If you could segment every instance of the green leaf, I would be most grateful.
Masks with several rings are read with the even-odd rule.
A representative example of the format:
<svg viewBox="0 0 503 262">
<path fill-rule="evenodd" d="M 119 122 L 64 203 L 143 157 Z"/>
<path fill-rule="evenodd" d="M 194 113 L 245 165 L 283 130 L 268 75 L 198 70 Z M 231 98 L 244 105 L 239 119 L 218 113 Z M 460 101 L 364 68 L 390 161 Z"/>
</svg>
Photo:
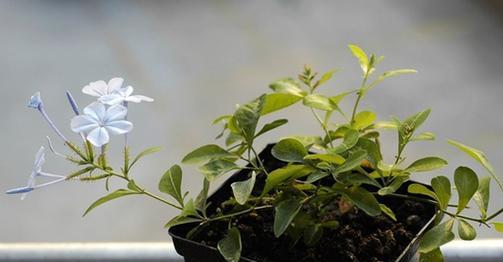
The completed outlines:
<svg viewBox="0 0 503 262">
<path fill-rule="evenodd" d="M 357 185 L 366 184 L 375 186 L 379 188 L 382 186 L 375 180 L 366 175 L 359 173 L 344 173 L 337 176 L 338 181 L 345 184 L 350 185 Z"/>
<path fill-rule="evenodd" d="M 227 122 L 232 118 L 232 115 L 223 115 L 221 116 L 220 116 L 213 120 L 212 123 L 214 125 L 224 121 Z"/>
<path fill-rule="evenodd" d="M 398 126 L 396 122 L 390 121 L 379 121 L 374 124 L 374 128 L 379 129 L 398 129 L 399 126 Z"/>
<path fill-rule="evenodd" d="M 408 141 L 411 137 L 415 130 L 419 128 L 425 121 L 428 117 L 431 112 L 431 109 L 427 109 L 412 116 L 404 120 L 399 126 L 399 131 L 400 137 L 404 140 L 408 140 L 406 141 L 400 141 L 400 144 L 404 145 L 403 143 Z"/>
<path fill-rule="evenodd" d="M 260 113 L 263 116 L 290 106 L 296 103 L 302 99 L 302 96 L 292 95 L 293 94 L 278 93 L 274 93 L 272 94 L 268 94 L 266 95 L 264 104 L 262 109 Z"/>
<path fill-rule="evenodd" d="M 234 119 L 235 118 L 245 138 L 250 145 L 255 135 L 256 128 L 260 117 L 260 112 L 262 111 L 265 99 L 265 95 L 263 95 L 258 98 L 246 104 L 239 106 L 234 115 Z"/>
<path fill-rule="evenodd" d="M 444 244 L 449 242 L 454 239 L 454 233 L 453 235 L 452 230 L 454 219 L 451 219 L 434 227 L 425 233 L 420 243 L 419 252 L 423 253 L 427 253 L 432 251 L 438 248 Z"/>
<path fill-rule="evenodd" d="M 114 199 L 128 195 L 139 194 L 138 192 L 132 191 L 125 189 L 119 189 L 99 199 L 90 205 L 84 213 L 83 216 L 87 215 L 89 212 L 98 206 Z"/>
<path fill-rule="evenodd" d="M 437 197 L 437 199 L 441 208 L 441 209 L 446 210 L 448 206 L 451 196 L 451 186 L 450 182 L 448 178 L 444 176 L 438 176 L 431 179 L 431 185 Z"/>
<path fill-rule="evenodd" d="M 379 80 L 383 80 L 383 79 L 400 75 L 405 74 L 417 73 L 417 71 L 413 69 L 395 69 L 397 70 L 393 70 L 385 72 L 380 76 L 379 75 Z"/>
<path fill-rule="evenodd" d="M 477 190 L 479 186 L 478 178 L 474 171 L 467 167 L 458 167 L 455 171 L 454 178 L 456 189 L 457 189 L 459 198 L 457 211 L 458 215 L 466 206 L 470 200 Z"/>
<path fill-rule="evenodd" d="M 196 198 L 194 202 L 194 204 L 197 210 L 201 211 L 204 215 L 205 214 L 207 205 L 207 201 L 210 184 L 210 181 L 205 178 L 203 181 L 203 187 L 202 189 Z"/>
<path fill-rule="evenodd" d="M 426 253 L 420 253 L 419 262 L 444 262 L 444 258 L 442 253 L 440 249 L 438 248 Z"/>
<path fill-rule="evenodd" d="M 249 179 L 242 181 L 232 183 L 231 186 L 233 193 L 235 199 L 238 204 L 243 205 L 246 203 L 251 194 L 255 184 L 256 177 L 256 173 L 252 172 L 251 176 Z"/>
<path fill-rule="evenodd" d="M 309 107 L 325 111 L 333 111 L 337 109 L 337 105 L 332 102 L 328 97 L 318 94 L 309 94 L 303 98 L 303 104 Z"/>
<path fill-rule="evenodd" d="M 422 141 L 431 140 L 435 140 L 436 137 L 434 133 L 430 132 L 424 132 L 420 134 L 412 137 L 410 140 L 411 141 Z"/>
<path fill-rule="evenodd" d="M 321 137 L 317 136 L 291 136 L 282 138 L 283 139 L 292 138 L 297 140 L 302 143 L 304 147 L 309 148 L 314 145 L 317 145 L 322 144 L 322 140 Z"/>
<path fill-rule="evenodd" d="M 232 161 L 231 161 L 224 159 L 213 159 L 215 160 L 211 160 L 207 163 L 202 166 L 201 165 L 198 169 L 205 177 L 205 178 L 211 182 L 218 178 L 218 177 L 222 175 L 238 168 L 238 166 Z"/>
<path fill-rule="evenodd" d="M 287 138 L 280 141 L 273 147 L 271 152 L 274 157 L 280 160 L 287 162 L 303 162 L 304 157 L 308 154 L 307 150 L 301 142 L 295 139 L 291 138 Z"/>
<path fill-rule="evenodd" d="M 96 169 L 94 166 L 90 166 L 85 168 L 84 168 L 78 171 L 72 173 L 66 177 L 66 180 L 69 180 L 80 176 L 86 173 L 92 172 L 92 171 Z"/>
<path fill-rule="evenodd" d="M 386 195 L 391 194 L 395 192 L 399 189 L 404 182 L 408 180 L 409 177 L 407 176 L 399 176 L 395 178 L 391 184 L 385 187 L 381 188 L 378 192 L 379 195 Z"/>
<path fill-rule="evenodd" d="M 239 262 L 241 254 L 242 249 L 242 245 L 240 233 L 236 227 L 231 227 L 228 231 L 224 238 L 219 241 L 217 245 L 217 248 L 220 253 L 227 262 Z"/>
<path fill-rule="evenodd" d="M 211 144 L 207 145 L 205 145 L 198 148 L 194 150 L 188 154 L 183 158 L 182 163 L 187 164 L 196 164 L 201 163 L 213 158 L 223 158 L 234 157 L 232 154 L 224 149 L 217 145 Z"/>
<path fill-rule="evenodd" d="M 139 153 L 133 160 L 129 166 L 128 170 L 132 168 L 136 162 L 142 158 L 143 157 L 160 151 L 161 149 L 161 147 L 151 147 Z"/>
<path fill-rule="evenodd" d="M 487 156 L 481 151 L 472 147 L 467 146 L 459 142 L 452 140 L 448 140 L 448 143 L 456 147 L 460 150 L 464 152 L 477 161 L 491 174 L 492 178 L 496 181 L 499 186 L 502 191 L 503 189 L 503 184 L 499 178 L 496 174 L 494 169 L 488 160 Z"/>
<path fill-rule="evenodd" d="M 375 167 L 383 158 L 381 152 L 380 147 L 378 143 L 372 140 L 360 137 L 358 140 L 357 144 L 354 146 L 364 149 L 367 153 L 370 158 L 369 160 Z"/>
<path fill-rule="evenodd" d="M 254 136 L 257 137 L 267 132 L 283 125 L 289 122 L 288 121 L 287 119 L 279 119 L 264 125 L 262 129 Z"/>
<path fill-rule="evenodd" d="M 314 182 L 319 180 L 329 175 L 329 174 L 323 171 L 319 170 L 315 170 L 307 177 L 306 182 L 307 183 L 314 183 Z"/>
<path fill-rule="evenodd" d="M 310 247 L 314 246 L 322 237 L 323 235 L 323 229 L 322 225 L 317 223 L 318 224 L 312 224 L 306 227 L 304 231 L 303 238 L 303 240 L 306 245 Z"/>
<path fill-rule="evenodd" d="M 397 221 L 396 217 L 393 211 L 387 206 L 383 204 L 379 204 L 380 207 L 382 212 L 392 219 L 392 220 Z"/>
<path fill-rule="evenodd" d="M 301 89 L 298 83 L 297 83 L 292 79 L 282 79 L 284 80 L 279 80 L 269 85 L 269 87 L 273 90 L 278 93 L 283 93 L 290 94 L 294 95 L 298 97 L 302 97 L 306 95 L 307 93 Z"/>
<path fill-rule="evenodd" d="M 501 233 L 503 233 L 503 222 L 492 222 L 490 223 L 494 226 L 495 230 Z"/>
<path fill-rule="evenodd" d="M 315 160 L 332 164 L 340 165 L 345 162 L 345 159 L 339 155 L 335 154 L 308 154 L 302 159 L 307 160 Z"/>
<path fill-rule="evenodd" d="M 491 178 L 490 176 L 486 176 L 481 178 L 480 177 L 479 186 L 477 191 L 474 195 L 473 198 L 477 204 L 481 213 L 481 216 L 484 220 L 487 216 L 487 212 L 489 203 L 490 193 L 490 184 Z"/>
<path fill-rule="evenodd" d="M 183 197 L 181 192 L 182 172 L 181 168 L 177 165 L 173 165 L 170 169 L 165 172 L 160 181 L 158 186 L 160 191 L 170 195 L 182 205 L 183 205 Z"/>
<path fill-rule="evenodd" d="M 357 144 L 359 137 L 359 133 L 357 130 L 353 129 L 348 129 L 345 134 L 342 143 L 329 150 L 332 153 L 336 154 L 341 153 L 348 150 L 352 148 Z"/>
<path fill-rule="evenodd" d="M 352 170 L 353 169 L 360 166 L 362 161 L 364 160 L 367 155 L 365 151 L 363 150 L 359 150 L 354 152 L 345 160 L 345 161 L 342 165 L 338 166 L 333 172 L 334 175 Z"/>
<path fill-rule="evenodd" d="M 354 187 L 344 192 L 344 196 L 348 199 L 355 205 L 366 213 L 371 216 L 376 216 L 381 214 L 381 208 L 377 200 L 372 193 L 360 187 Z"/>
<path fill-rule="evenodd" d="M 279 184 L 289 179 L 301 177 L 307 175 L 313 171 L 313 169 L 309 167 L 302 165 L 288 165 L 288 166 L 274 170 L 275 171 L 270 172 L 266 179 L 266 183 L 263 190 L 262 195 L 266 194 L 272 189 Z"/>
<path fill-rule="evenodd" d="M 463 240 L 468 240 L 466 241 L 472 240 L 476 238 L 476 230 L 466 221 L 462 219 L 458 219 L 458 231 L 459 237 Z"/>
<path fill-rule="evenodd" d="M 417 172 L 425 172 L 435 170 L 443 167 L 447 165 L 447 161 L 437 157 L 427 157 L 418 160 L 414 162 L 405 169 L 406 172 L 414 173 Z"/>
<path fill-rule="evenodd" d="M 427 196 L 432 198 L 433 199 L 438 201 L 438 198 L 436 194 L 423 185 L 419 184 L 410 184 L 408 188 L 408 192 L 414 194 L 418 194 Z"/>
<path fill-rule="evenodd" d="M 183 224 L 200 222 L 202 221 L 201 219 L 190 217 L 180 216 L 176 216 L 173 218 L 165 224 L 164 228 L 169 228 L 177 225 L 181 225 Z"/>
<path fill-rule="evenodd" d="M 349 91 L 339 94 L 335 96 L 329 97 L 329 98 L 333 104 L 340 104 L 338 103 L 347 96 L 353 93 L 357 92 L 357 90 L 352 90 L 354 91 Z"/>
<path fill-rule="evenodd" d="M 367 74 L 369 67 L 368 69 L 369 61 L 368 57 L 366 54 L 359 46 L 352 44 L 351 44 L 348 46 L 352 53 L 358 60 L 363 72 L 363 74 Z"/>
<path fill-rule="evenodd" d="M 354 121 L 353 124 L 352 123 L 354 129 L 359 130 L 364 129 L 369 126 L 374 122 L 377 117 L 377 116 L 374 112 L 368 111 L 362 111 L 355 115 Z"/>
<path fill-rule="evenodd" d="M 302 206 L 300 199 L 293 198 L 282 201 L 275 208 L 274 227 L 273 225 L 274 235 L 277 237 L 281 236 L 288 227 L 299 211 Z"/>
</svg>

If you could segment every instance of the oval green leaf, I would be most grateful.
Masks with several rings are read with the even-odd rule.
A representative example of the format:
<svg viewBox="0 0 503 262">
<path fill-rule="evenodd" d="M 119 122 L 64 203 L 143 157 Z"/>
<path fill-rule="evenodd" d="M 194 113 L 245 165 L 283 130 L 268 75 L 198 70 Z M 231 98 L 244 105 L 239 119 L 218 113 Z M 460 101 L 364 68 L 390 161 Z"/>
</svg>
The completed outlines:
<svg viewBox="0 0 503 262">
<path fill-rule="evenodd" d="M 274 235 L 277 237 L 281 236 L 288 227 L 298 213 L 302 206 L 300 199 L 293 198 L 282 201 L 275 208 L 274 226 L 273 227 Z"/>
<path fill-rule="evenodd" d="M 227 262 L 239 262 L 241 256 L 242 246 L 241 238 L 239 230 L 235 227 L 231 227 L 228 231 L 224 238 L 219 241 L 217 245 L 217 248 L 220 253 Z"/>
<path fill-rule="evenodd" d="M 474 171 L 467 167 L 460 166 L 455 171 L 454 178 L 456 189 L 457 189 L 459 198 L 458 203 L 457 213 L 459 214 L 466 206 L 477 190 L 479 185 L 478 178 Z"/>
<path fill-rule="evenodd" d="M 287 138 L 280 141 L 273 147 L 271 152 L 274 157 L 280 160 L 287 162 L 303 162 L 304 157 L 308 154 L 307 150 L 301 142 L 293 138 Z"/>
</svg>

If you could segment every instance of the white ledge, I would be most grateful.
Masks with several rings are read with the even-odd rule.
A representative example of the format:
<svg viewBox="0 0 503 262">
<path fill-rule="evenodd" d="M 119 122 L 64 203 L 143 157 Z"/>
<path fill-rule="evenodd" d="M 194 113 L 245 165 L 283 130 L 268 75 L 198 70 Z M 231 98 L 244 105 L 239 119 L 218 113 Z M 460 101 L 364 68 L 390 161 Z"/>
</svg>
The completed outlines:
<svg viewBox="0 0 503 262">
<path fill-rule="evenodd" d="M 183 260 L 175 251 L 172 243 L 156 242 L 153 243 L 145 242 L 143 243 L 8 243 L 0 244 L 0 261 L 105 261 L 153 261 L 176 262 L 182 262 Z M 486 240 L 464 241 L 454 241 L 442 247 L 447 262 L 462 262 L 475 261 L 479 262 L 492 261 L 503 261 L 503 239 L 488 239 Z"/>
</svg>

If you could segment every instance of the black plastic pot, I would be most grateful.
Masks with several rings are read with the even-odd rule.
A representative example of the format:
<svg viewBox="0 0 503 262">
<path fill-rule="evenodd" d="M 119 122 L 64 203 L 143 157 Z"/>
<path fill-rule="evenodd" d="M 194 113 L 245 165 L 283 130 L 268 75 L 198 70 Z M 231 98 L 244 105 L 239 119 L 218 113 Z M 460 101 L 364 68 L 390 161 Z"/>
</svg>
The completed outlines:
<svg viewBox="0 0 503 262">
<path fill-rule="evenodd" d="M 218 250 L 214 247 L 203 244 L 186 238 L 187 233 L 198 224 L 185 224 L 172 227 L 169 229 L 169 233 L 172 238 L 176 250 L 179 255 L 183 256 L 186 262 L 225 262 Z M 425 211 L 430 218 L 427 222 L 416 235 L 401 254 L 394 262 L 409 262 L 416 255 L 419 245 L 419 241 L 427 230 L 432 227 L 437 213 L 436 207 L 432 204 L 425 203 L 426 208 Z M 208 199 L 211 204 L 207 212 L 211 214 L 220 203 L 229 199 L 232 195 L 230 184 L 247 179 L 249 171 L 243 170 L 234 174 L 219 187 Z M 276 159 L 270 154 L 273 144 L 269 144 L 258 156 L 262 159 L 267 169 L 274 170 L 286 165 L 286 163 Z M 413 195 L 405 191 L 409 184 L 418 183 L 413 181 L 407 181 L 397 192 L 401 194 L 406 194 Z M 240 262 L 260 262 L 242 256 Z M 421 195 L 414 195 L 419 198 L 428 198 Z M 257 188 L 262 188 L 259 184 Z"/>
</svg>

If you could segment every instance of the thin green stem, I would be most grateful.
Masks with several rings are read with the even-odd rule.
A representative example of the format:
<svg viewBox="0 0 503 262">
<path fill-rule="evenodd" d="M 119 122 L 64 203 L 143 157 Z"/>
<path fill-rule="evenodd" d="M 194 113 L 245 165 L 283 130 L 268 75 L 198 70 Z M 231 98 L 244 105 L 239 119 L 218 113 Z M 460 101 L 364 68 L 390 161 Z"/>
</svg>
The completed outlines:
<svg viewBox="0 0 503 262">
<path fill-rule="evenodd" d="M 366 72 L 363 78 L 360 88 L 358 92 L 358 95 L 355 104 L 353 108 L 351 119 L 351 120 L 350 124 L 354 124 L 354 120 L 357 110 L 358 107 L 360 102 L 363 95 L 362 90 L 365 86 L 367 82 L 368 76 L 368 72 Z"/>
<path fill-rule="evenodd" d="M 329 140 L 330 147 L 333 148 L 333 142 L 331 136 L 327 127 L 324 122 L 321 118 L 316 112 L 313 108 L 310 108 L 311 112 L 312 112 L 316 119 L 319 123 L 326 135 Z"/>
<path fill-rule="evenodd" d="M 490 220 L 496 217 L 502 213 L 503 213 L 503 208 L 501 209 L 493 214 L 493 215 L 487 217 L 486 220 Z"/>
<path fill-rule="evenodd" d="M 224 219 L 229 218 L 240 215 L 248 213 L 253 211 L 270 208 L 275 207 L 272 205 L 266 205 L 264 206 L 254 207 L 240 211 L 233 213 L 219 216 L 207 219 L 208 220 L 203 221 L 203 223 L 207 223 L 210 222 Z"/>
</svg>

